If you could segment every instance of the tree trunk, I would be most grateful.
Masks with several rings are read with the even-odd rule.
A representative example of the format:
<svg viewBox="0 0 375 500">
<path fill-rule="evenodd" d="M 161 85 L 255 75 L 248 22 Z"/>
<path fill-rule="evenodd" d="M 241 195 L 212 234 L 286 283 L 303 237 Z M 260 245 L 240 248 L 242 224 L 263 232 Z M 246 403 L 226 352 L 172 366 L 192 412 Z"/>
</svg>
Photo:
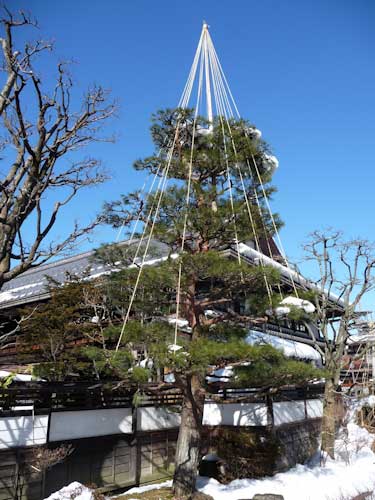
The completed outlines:
<svg viewBox="0 0 375 500">
<path fill-rule="evenodd" d="M 336 385 L 334 380 L 330 378 L 326 378 L 323 408 L 322 433 L 321 447 L 322 451 L 326 452 L 333 460 L 335 457 L 335 452 L 334 448 L 335 440 L 336 423 L 335 414 L 335 393 Z"/>
<path fill-rule="evenodd" d="M 184 397 L 182 406 L 181 421 L 177 444 L 175 462 L 175 470 L 173 482 L 173 490 L 176 499 L 184 499 L 189 497 L 195 490 L 195 485 L 200 456 L 201 432 L 204 404 L 204 392 L 198 375 L 193 375 L 186 378 L 186 385 L 184 388 Z"/>
</svg>

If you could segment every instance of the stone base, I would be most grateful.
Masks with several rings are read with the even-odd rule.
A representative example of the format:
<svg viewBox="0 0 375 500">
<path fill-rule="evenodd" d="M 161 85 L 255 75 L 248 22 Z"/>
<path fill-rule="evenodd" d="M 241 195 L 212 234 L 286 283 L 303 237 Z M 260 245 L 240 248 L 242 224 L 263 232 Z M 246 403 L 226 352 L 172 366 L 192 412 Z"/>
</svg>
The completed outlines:
<svg viewBox="0 0 375 500">
<path fill-rule="evenodd" d="M 321 423 L 321 419 L 314 419 L 288 424 L 275 428 L 261 428 L 249 427 L 245 428 L 223 427 L 205 428 L 203 454 L 214 454 L 220 458 L 217 462 L 201 465 L 200 473 L 215 478 L 222 482 L 228 482 L 237 478 L 254 478 L 268 476 L 287 470 L 299 463 L 304 463 L 314 455 L 319 447 Z"/>
<path fill-rule="evenodd" d="M 277 428 L 275 434 L 281 445 L 281 451 L 275 463 L 275 472 L 279 472 L 287 470 L 299 463 L 304 463 L 314 455 L 318 449 L 320 441 L 321 423 L 321 418 L 314 420 L 310 420 L 298 423 L 286 424 Z"/>
</svg>

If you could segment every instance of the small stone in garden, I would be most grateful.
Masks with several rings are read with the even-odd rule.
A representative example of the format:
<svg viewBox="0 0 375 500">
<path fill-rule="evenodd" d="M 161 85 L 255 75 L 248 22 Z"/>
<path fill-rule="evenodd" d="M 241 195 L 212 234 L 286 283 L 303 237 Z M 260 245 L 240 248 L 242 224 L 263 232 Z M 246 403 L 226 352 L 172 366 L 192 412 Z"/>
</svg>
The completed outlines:
<svg viewBox="0 0 375 500">
<path fill-rule="evenodd" d="M 284 498 L 282 495 L 272 494 L 256 494 L 253 498 L 252 500 L 284 500 Z"/>
<path fill-rule="evenodd" d="M 213 500 L 215 499 L 211 496 L 197 491 L 198 492 L 194 492 L 189 498 L 189 500 Z"/>
</svg>

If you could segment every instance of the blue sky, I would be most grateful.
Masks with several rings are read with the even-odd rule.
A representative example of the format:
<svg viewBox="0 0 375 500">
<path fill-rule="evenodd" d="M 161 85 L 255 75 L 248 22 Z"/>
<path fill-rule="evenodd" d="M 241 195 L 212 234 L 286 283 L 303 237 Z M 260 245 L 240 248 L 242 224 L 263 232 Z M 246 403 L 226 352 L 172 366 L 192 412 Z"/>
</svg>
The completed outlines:
<svg viewBox="0 0 375 500">
<path fill-rule="evenodd" d="M 273 179 L 278 191 L 271 205 L 286 222 L 281 234 L 288 255 L 294 260 L 301 258 L 301 246 L 309 232 L 329 225 L 341 229 L 349 237 L 361 236 L 375 240 L 374 202 L 375 168 L 374 156 L 375 134 L 375 29 L 375 3 L 371 0 L 264 0 L 260 2 L 211 0 L 182 2 L 171 1 L 67 0 L 63 2 L 40 0 L 11 0 L 9 7 L 29 9 L 39 21 L 41 34 L 56 41 L 55 59 L 75 59 L 72 71 L 79 96 L 90 83 L 97 82 L 110 89 L 120 105 L 118 116 L 108 128 L 119 136 L 115 145 L 102 144 L 89 151 L 101 157 L 113 177 L 108 183 L 84 194 L 64 212 L 64 218 L 57 227 L 56 234 L 76 218 L 87 219 L 99 211 L 103 202 L 142 186 L 143 178 L 131 168 L 132 161 L 152 152 L 148 128 L 150 114 L 160 108 L 175 106 L 186 81 L 204 18 L 209 23 L 212 38 L 242 115 L 257 125 L 280 161 L 280 167 Z M 92 245 L 114 239 L 114 232 L 101 228 L 96 234 Z M 40 72 L 51 77 L 51 60 L 40 63 Z"/>
</svg>

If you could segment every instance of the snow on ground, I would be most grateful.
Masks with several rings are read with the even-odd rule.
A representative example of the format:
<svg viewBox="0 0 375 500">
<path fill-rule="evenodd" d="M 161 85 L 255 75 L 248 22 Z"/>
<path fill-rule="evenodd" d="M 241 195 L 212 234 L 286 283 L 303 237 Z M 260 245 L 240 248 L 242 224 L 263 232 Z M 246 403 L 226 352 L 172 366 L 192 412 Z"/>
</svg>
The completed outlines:
<svg viewBox="0 0 375 500">
<path fill-rule="evenodd" d="M 375 486 L 375 476 L 374 455 L 364 452 L 351 466 L 341 462 L 328 462 L 325 467 L 311 467 L 304 465 L 298 465 L 287 472 L 278 474 L 273 477 L 256 480 L 246 479 L 236 480 L 227 485 L 223 485 L 211 478 L 198 478 L 198 487 L 200 491 L 212 495 L 215 500 L 232 500 L 236 498 L 252 498 L 255 494 L 270 493 L 283 495 L 284 500 L 341 500 L 353 498 L 361 492 L 372 491 Z"/>
<path fill-rule="evenodd" d="M 54 493 L 44 500 L 72 500 L 74 497 L 74 500 L 95 500 L 94 493 L 92 490 L 84 486 L 78 482 L 72 482 L 72 483 L 58 491 Z M 131 488 L 130 490 L 126 491 L 126 495 L 133 494 L 138 494 L 152 490 L 157 489 L 168 487 L 172 487 L 172 482 L 173 481 L 169 480 L 162 483 L 156 484 L 147 485 L 139 487 Z M 121 493 L 121 494 L 110 497 L 112 500 L 118 498 L 122 497 L 125 493 Z M 133 500 L 130 497 L 129 500 Z"/>
<path fill-rule="evenodd" d="M 94 492 L 80 483 L 78 482 L 74 482 L 56 492 L 51 495 L 44 500 L 72 500 L 70 499 L 79 500 L 95 500 Z"/>
<path fill-rule="evenodd" d="M 173 481 L 169 480 L 162 483 L 148 485 L 139 487 L 131 488 L 130 490 L 126 491 L 126 495 L 133 494 L 139 494 L 148 491 L 156 489 L 166 488 L 172 486 L 172 482 Z M 112 500 L 123 496 L 124 492 L 122 494 L 110 497 L 111 499 Z M 134 499 L 130 498 L 126 500 L 132 500 Z"/>
</svg>

